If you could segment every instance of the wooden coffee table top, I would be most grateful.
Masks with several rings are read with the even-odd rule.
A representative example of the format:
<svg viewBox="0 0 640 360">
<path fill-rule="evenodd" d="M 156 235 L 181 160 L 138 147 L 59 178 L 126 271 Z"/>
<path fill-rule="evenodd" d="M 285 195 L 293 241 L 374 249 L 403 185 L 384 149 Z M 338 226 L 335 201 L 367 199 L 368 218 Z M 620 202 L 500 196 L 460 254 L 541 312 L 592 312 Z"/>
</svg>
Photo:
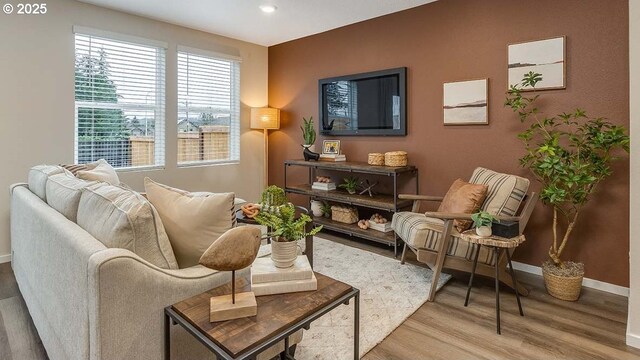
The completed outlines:
<svg viewBox="0 0 640 360">
<path fill-rule="evenodd" d="M 257 316 L 213 323 L 209 322 L 210 297 L 231 294 L 231 284 L 226 284 L 172 305 L 173 310 L 185 319 L 232 356 L 236 357 L 246 351 L 251 349 L 322 308 L 328 305 L 353 290 L 351 286 L 316 272 L 318 287 L 317 291 L 312 291 L 262 296 L 256 297 L 258 307 Z M 236 284 L 237 292 L 250 291 L 249 277 L 238 279 Z"/>
<path fill-rule="evenodd" d="M 487 237 L 483 237 L 476 234 L 475 230 L 471 229 L 461 233 L 461 237 L 471 243 L 476 244 L 501 248 L 514 248 L 518 246 L 525 241 L 525 236 L 521 235 L 511 238 L 506 238 L 493 235 Z"/>
</svg>

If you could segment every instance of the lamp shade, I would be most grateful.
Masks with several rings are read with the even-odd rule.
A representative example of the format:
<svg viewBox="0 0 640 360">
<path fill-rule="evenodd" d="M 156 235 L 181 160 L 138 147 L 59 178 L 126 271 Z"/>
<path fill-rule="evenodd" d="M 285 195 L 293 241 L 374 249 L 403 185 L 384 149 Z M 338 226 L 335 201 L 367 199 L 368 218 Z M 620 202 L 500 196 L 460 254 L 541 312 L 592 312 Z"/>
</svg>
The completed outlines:
<svg viewBox="0 0 640 360">
<path fill-rule="evenodd" d="M 251 108 L 251 129 L 279 129 L 280 125 L 280 110 L 276 108 Z"/>
</svg>

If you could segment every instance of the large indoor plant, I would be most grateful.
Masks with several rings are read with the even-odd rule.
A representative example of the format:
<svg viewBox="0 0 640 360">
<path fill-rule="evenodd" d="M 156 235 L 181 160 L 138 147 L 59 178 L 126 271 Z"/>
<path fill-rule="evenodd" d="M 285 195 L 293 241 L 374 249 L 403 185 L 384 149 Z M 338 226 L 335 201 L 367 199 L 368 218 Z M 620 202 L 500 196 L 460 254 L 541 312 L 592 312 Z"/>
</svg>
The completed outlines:
<svg viewBox="0 0 640 360">
<path fill-rule="evenodd" d="M 313 220 L 304 213 L 296 217 L 296 210 L 294 205 L 288 202 L 281 204 L 272 203 L 267 207 L 263 206 L 263 208 L 255 218 L 256 222 L 267 227 L 269 231 L 268 235 L 271 239 L 272 252 L 271 257 L 277 267 L 286 268 L 293 265 L 297 256 L 297 241 L 307 236 L 312 236 L 318 233 L 322 228 L 322 226 L 316 227 L 307 232 L 306 225 Z M 284 193 L 283 190 L 274 186 L 270 186 L 265 192 L 274 193 Z"/>
<path fill-rule="evenodd" d="M 553 235 L 552 243 L 548 251 L 549 259 L 543 263 L 543 274 L 547 290 L 552 296 L 566 300 L 578 300 L 584 273 L 584 264 L 564 260 L 562 256 L 582 209 L 588 201 L 599 183 L 612 174 L 611 162 L 616 159 L 613 153 L 617 150 L 629 151 L 629 138 L 623 126 L 615 125 L 603 118 L 588 117 L 584 110 L 578 109 L 568 113 L 563 113 L 553 116 L 545 116 L 536 105 L 539 95 L 535 93 L 535 86 L 543 77 L 539 74 L 530 72 L 524 76 L 521 83 L 510 88 L 504 106 L 510 107 L 528 127 L 518 135 L 525 145 L 526 154 L 519 160 L 522 166 L 530 169 L 542 186 L 540 199 L 553 209 L 552 231 Z M 524 90 L 534 90 L 530 96 L 525 96 Z"/>
</svg>

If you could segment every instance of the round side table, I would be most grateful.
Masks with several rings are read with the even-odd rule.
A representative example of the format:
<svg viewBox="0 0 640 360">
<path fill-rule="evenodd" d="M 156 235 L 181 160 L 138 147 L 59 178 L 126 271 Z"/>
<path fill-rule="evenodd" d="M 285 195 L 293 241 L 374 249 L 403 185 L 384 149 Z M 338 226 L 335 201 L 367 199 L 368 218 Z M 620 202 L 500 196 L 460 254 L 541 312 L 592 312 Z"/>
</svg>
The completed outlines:
<svg viewBox="0 0 640 360">
<path fill-rule="evenodd" d="M 496 307 L 496 324 L 497 334 L 501 334 L 500 325 L 500 307 L 499 284 L 499 274 L 498 263 L 500 255 L 504 251 L 506 254 L 511 275 L 515 290 L 516 297 L 520 315 L 524 316 L 520 298 L 517 288 L 517 283 L 515 271 L 512 266 L 511 257 L 509 250 L 515 248 L 525 241 L 525 236 L 521 235 L 511 238 L 505 238 L 497 236 L 482 237 L 476 234 L 475 229 L 471 229 L 463 232 L 460 237 L 474 245 L 475 253 L 472 270 L 467 290 L 464 306 L 468 305 L 470 293 L 477 264 L 481 246 L 487 246 L 493 250 L 496 264 L 495 267 L 495 285 Z"/>
</svg>

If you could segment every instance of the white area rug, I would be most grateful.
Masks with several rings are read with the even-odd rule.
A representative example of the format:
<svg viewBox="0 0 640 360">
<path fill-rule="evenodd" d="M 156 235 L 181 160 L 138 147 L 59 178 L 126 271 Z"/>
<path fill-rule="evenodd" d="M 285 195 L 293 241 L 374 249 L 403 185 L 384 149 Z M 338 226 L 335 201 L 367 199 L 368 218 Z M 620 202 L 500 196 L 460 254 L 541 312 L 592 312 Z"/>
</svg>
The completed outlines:
<svg viewBox="0 0 640 360">
<path fill-rule="evenodd" d="M 399 260 L 382 256 L 320 238 L 314 237 L 314 270 L 360 289 L 360 357 L 379 343 L 412 314 L 427 300 L 433 273 L 430 269 L 409 264 L 401 265 Z M 300 360 L 319 359 L 344 360 L 353 359 L 353 301 L 347 306 L 340 306 L 311 324 L 311 329 L 305 332 L 303 341 L 298 345 L 295 358 Z M 439 280 L 438 289 L 450 279 L 450 275 L 442 274 Z"/>
</svg>

